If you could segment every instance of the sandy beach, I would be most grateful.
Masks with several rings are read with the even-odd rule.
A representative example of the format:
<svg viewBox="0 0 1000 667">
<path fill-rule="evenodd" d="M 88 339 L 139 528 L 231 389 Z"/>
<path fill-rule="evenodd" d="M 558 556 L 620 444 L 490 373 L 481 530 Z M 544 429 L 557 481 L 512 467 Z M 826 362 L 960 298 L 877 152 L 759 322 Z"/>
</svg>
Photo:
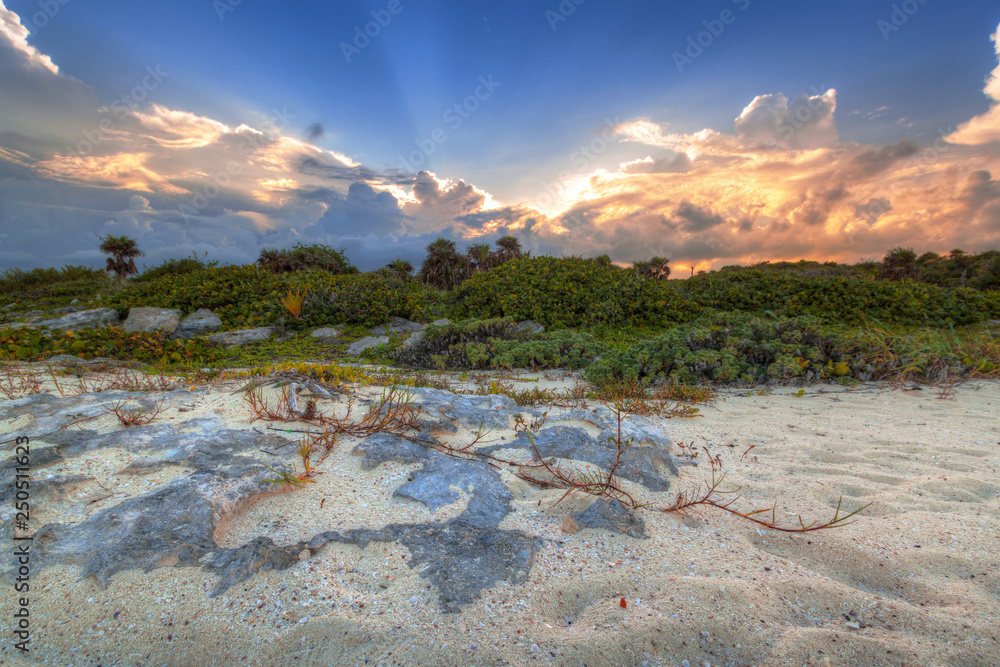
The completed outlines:
<svg viewBox="0 0 1000 667">
<path fill-rule="evenodd" d="M 639 509 L 646 539 L 595 528 L 566 533 L 566 517 L 591 505 L 592 497 L 536 489 L 505 472 L 502 479 L 514 498 L 499 528 L 540 538 L 524 582 L 498 582 L 458 611 L 443 611 L 437 588 L 409 562 L 414 555 L 399 542 L 329 543 L 285 570 L 262 569 L 217 597 L 208 597 L 219 578 L 197 566 L 118 571 L 104 588 L 92 577 L 81 580 L 79 566 L 46 566 L 31 573 L 31 650 L 27 658 L 16 655 L 9 634 L 0 651 L 0 664 L 93 665 L 742 665 L 1000 665 L 1000 419 L 1000 384 L 969 382 L 943 400 L 935 387 L 913 389 L 871 384 L 849 389 L 823 385 L 756 395 L 726 390 L 696 418 L 653 420 L 668 438 L 679 475 L 666 492 L 653 492 L 627 481 L 629 491 L 658 505 L 710 478 L 705 453 L 691 461 L 683 452 L 705 448 L 722 459 L 727 488 L 741 487 L 743 511 L 774 505 L 781 525 L 830 520 L 841 496 L 845 511 L 870 504 L 849 526 L 803 534 L 776 532 L 707 506 L 678 515 Z M 390 523 L 445 522 L 466 510 L 470 494 L 457 488 L 458 500 L 435 509 L 391 494 L 421 465 L 389 461 L 365 471 L 346 437 L 320 467 L 317 483 L 266 495 L 229 513 L 213 535 L 220 548 L 234 548 L 265 534 L 277 545 L 294 544 L 324 531 L 382 527 Z M 75 526 L 122 499 L 150 493 L 190 471 L 170 465 L 142 475 L 114 475 L 149 454 L 109 447 L 31 471 L 34 479 L 54 475 L 84 476 L 61 495 L 35 500 L 32 529 L 50 522 Z M 232 429 L 265 429 L 231 387 L 164 393 L 160 425 L 210 416 Z M 33 416 L 0 421 L 0 434 L 32 434 Z M 113 414 L 78 425 L 99 433 L 121 430 Z M 0 613 L 10 620 L 16 596 L 4 593 Z M 513 428 L 489 433 L 487 443 L 514 436 Z M 569 408 L 539 407 L 554 422 Z M 460 428 L 453 438 L 471 437 Z"/>
</svg>

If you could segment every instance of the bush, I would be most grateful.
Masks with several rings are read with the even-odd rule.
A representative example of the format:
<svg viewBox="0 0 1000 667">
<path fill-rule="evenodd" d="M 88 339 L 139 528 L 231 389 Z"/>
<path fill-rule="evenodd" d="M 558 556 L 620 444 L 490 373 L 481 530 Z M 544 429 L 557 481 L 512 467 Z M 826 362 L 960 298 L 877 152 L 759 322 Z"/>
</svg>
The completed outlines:
<svg viewBox="0 0 1000 667">
<path fill-rule="evenodd" d="M 414 283 L 391 279 L 375 274 L 332 275 L 321 270 L 278 275 L 254 266 L 227 266 L 200 270 L 130 285 L 109 299 L 107 305 L 117 309 L 124 318 L 130 308 L 144 306 L 179 309 L 186 315 L 200 308 L 210 308 L 222 320 L 224 329 L 239 329 L 272 325 L 288 315 L 280 300 L 290 291 L 301 290 L 306 295 L 300 318 L 287 324 L 297 329 L 343 323 L 373 325 L 382 323 L 394 316 L 410 318 L 420 317 L 433 300 L 427 289 Z"/>
<path fill-rule="evenodd" d="M 420 368 L 460 369 L 584 367 L 605 350 L 592 336 L 567 330 L 533 335 L 517 333 L 515 321 L 498 318 L 487 320 L 472 319 L 441 326 L 431 325 L 424 330 L 424 339 L 413 346 L 395 351 L 394 358 L 397 362 Z"/>
<path fill-rule="evenodd" d="M 216 352 L 203 342 L 195 340 L 168 340 L 164 333 L 147 333 L 127 332 L 118 327 L 87 329 L 75 332 L 51 331 L 27 328 L 0 330 L 0 361 L 40 361 L 56 355 L 71 355 L 86 359 L 101 357 L 124 360 L 135 360 L 150 363 L 208 363 L 215 358 Z"/>
<path fill-rule="evenodd" d="M 278 250 L 262 249 L 256 264 L 275 274 L 281 274 L 308 270 L 312 269 L 325 271 L 335 275 L 357 273 L 357 268 L 350 264 L 343 250 L 338 251 L 328 246 L 317 244 L 307 246 L 301 243 L 295 245 L 292 249 Z"/>
<path fill-rule="evenodd" d="M 851 370 L 835 338 L 821 331 L 817 320 L 808 317 L 767 319 L 744 313 L 711 314 L 651 340 L 640 342 L 623 351 L 611 351 L 587 370 L 587 379 L 602 386 L 623 381 L 682 384 L 701 381 L 754 384 L 767 381 L 800 378 L 811 380 L 850 374 Z"/>
<path fill-rule="evenodd" d="M 623 326 L 659 325 L 690 321 L 700 309 L 696 305 L 681 298 L 673 286 L 610 266 L 603 266 L 585 259 L 538 257 L 511 260 L 492 270 L 478 273 L 467 280 L 456 290 L 455 317 L 494 318 L 501 317 L 517 320 L 536 320 L 551 328 L 567 328 L 600 325 Z"/>
<path fill-rule="evenodd" d="M 110 284 L 110 276 L 103 270 L 80 266 L 66 265 L 62 269 L 48 268 L 39 268 L 27 271 L 16 268 L 8 269 L 0 273 L 0 303 L 8 303 L 19 300 L 51 300 L 59 302 L 66 301 L 79 297 L 89 297 Z"/>
<path fill-rule="evenodd" d="M 146 268 L 142 273 L 134 279 L 137 282 L 147 282 L 165 277 L 166 276 L 181 275 L 208 268 L 217 266 L 218 262 L 214 261 L 206 262 L 199 258 L 196 254 L 192 253 L 192 257 L 180 259 L 169 259 L 154 267 Z"/>
<path fill-rule="evenodd" d="M 1000 293 L 975 291 L 967 288 L 945 287 L 909 281 L 893 282 L 846 277 L 810 277 L 795 273 L 755 270 L 733 272 L 718 272 L 691 278 L 684 282 L 680 292 L 689 299 L 720 311 L 769 311 L 775 314 L 790 316 L 811 315 L 831 324 L 854 324 L 873 319 L 889 324 L 942 326 L 971 324 L 1000 316 Z"/>
</svg>

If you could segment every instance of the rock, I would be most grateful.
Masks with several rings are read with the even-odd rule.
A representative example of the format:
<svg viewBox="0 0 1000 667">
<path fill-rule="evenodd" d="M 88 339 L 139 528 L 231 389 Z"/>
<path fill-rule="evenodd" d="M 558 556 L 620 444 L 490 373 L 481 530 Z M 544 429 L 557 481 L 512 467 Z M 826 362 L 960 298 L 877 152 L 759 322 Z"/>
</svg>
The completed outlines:
<svg viewBox="0 0 1000 667">
<path fill-rule="evenodd" d="M 605 529 L 623 533 L 632 537 L 647 538 L 644 521 L 618 500 L 609 501 L 600 498 L 584 511 L 570 515 L 574 520 L 574 525 L 580 529 L 586 528 Z"/>
<path fill-rule="evenodd" d="M 443 318 L 430 323 L 434 326 L 444 326 L 448 325 L 452 323 L 450 319 L 444 318 Z"/>
<path fill-rule="evenodd" d="M 554 457 L 587 462 L 609 470 L 614 463 L 617 447 L 607 439 L 616 436 L 615 432 L 605 431 L 597 439 L 585 429 L 558 425 L 544 427 L 533 436 L 534 448 L 525 432 L 521 432 L 513 442 L 485 447 L 477 451 L 484 454 L 491 454 L 499 450 L 512 448 L 537 449 L 538 453 L 545 458 Z M 664 445 L 643 446 L 642 436 L 634 438 L 633 445 L 627 448 L 622 455 L 616 472 L 620 477 L 643 485 L 653 491 L 665 491 L 669 489 L 670 476 L 676 476 L 678 472 L 669 453 L 669 441 L 664 437 Z M 622 436 L 623 442 L 630 437 L 623 425 Z"/>
<path fill-rule="evenodd" d="M 384 335 L 388 335 L 418 331 L 424 328 L 424 325 L 401 318 L 397 317 L 385 324 L 374 327 L 370 329 L 371 333 L 377 336 Z"/>
<path fill-rule="evenodd" d="M 119 316 L 116 310 L 109 308 L 98 308 L 89 310 L 74 312 L 55 319 L 50 319 L 39 322 L 39 325 L 43 325 L 55 330 L 76 331 L 87 328 L 111 326 L 119 322 Z"/>
<path fill-rule="evenodd" d="M 991 320 L 982 323 L 982 326 L 986 328 L 1000 328 L 1000 320 Z"/>
<path fill-rule="evenodd" d="M 545 326 L 536 321 L 529 320 L 518 323 L 515 329 L 515 333 L 519 334 L 532 335 L 542 333 L 545 331 Z"/>
<path fill-rule="evenodd" d="M 310 336 L 321 340 L 322 341 L 328 341 L 338 339 L 342 334 L 342 327 L 326 327 L 322 328 L 318 328 L 311 332 Z"/>
<path fill-rule="evenodd" d="M 208 309 L 202 309 L 198 310 L 184 318 L 179 324 L 170 338 L 177 339 L 188 339 L 198 336 L 210 334 L 219 330 L 222 325 L 221 319 L 215 313 Z"/>
<path fill-rule="evenodd" d="M 572 514 L 567 514 L 564 518 L 561 524 L 561 528 L 562 532 L 569 534 L 576 534 L 578 531 L 578 525 L 575 519 Z"/>
<path fill-rule="evenodd" d="M 83 309 L 71 306 L 54 309 L 49 313 L 53 314 L 63 315 L 67 314 L 81 311 Z"/>
<path fill-rule="evenodd" d="M 273 327 L 262 327 L 250 329 L 230 331 L 215 334 L 208 337 L 208 341 L 228 347 L 242 346 L 251 343 L 264 341 L 270 337 L 274 332 Z"/>
<path fill-rule="evenodd" d="M 74 298 L 70 303 L 71 306 L 75 306 L 76 304 L 80 303 L 80 300 L 78 298 Z"/>
<path fill-rule="evenodd" d="M 378 337 L 368 336 L 352 343 L 346 350 L 345 355 L 350 356 L 360 356 L 366 350 L 376 347 L 381 344 L 388 344 L 389 340 L 388 336 L 380 336 Z"/>
<path fill-rule="evenodd" d="M 402 347 L 404 349 L 410 349 L 422 343 L 426 338 L 426 332 L 422 330 L 412 334 L 403 342 Z"/>
<path fill-rule="evenodd" d="M 156 331 L 162 331 L 171 335 L 179 326 L 181 311 L 176 309 L 168 309 L 153 307 L 130 308 L 129 314 L 123 325 L 123 329 L 130 332 L 143 332 L 148 333 Z"/>
<path fill-rule="evenodd" d="M 462 395 L 447 391 L 423 387 L 416 387 L 408 390 L 415 402 L 420 405 L 422 413 L 432 420 L 449 424 L 460 424 L 475 431 L 481 426 L 487 428 L 509 428 L 515 414 L 527 414 L 540 419 L 543 413 L 535 409 L 522 408 L 511 398 L 498 394 L 484 396 Z M 520 446 L 508 444 L 507 447 Z"/>
</svg>

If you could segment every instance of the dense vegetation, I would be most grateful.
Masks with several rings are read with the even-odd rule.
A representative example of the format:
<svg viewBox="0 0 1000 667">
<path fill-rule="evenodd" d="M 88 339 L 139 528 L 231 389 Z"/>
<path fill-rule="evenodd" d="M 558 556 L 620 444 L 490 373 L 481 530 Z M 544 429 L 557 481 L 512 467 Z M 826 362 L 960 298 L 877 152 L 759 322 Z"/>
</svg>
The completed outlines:
<svg viewBox="0 0 1000 667">
<path fill-rule="evenodd" d="M 454 242 L 441 238 L 430 244 L 420 270 L 401 258 L 369 273 L 359 273 L 340 249 L 300 244 L 289 250 L 264 250 L 254 265 L 223 266 L 196 256 L 163 262 L 134 277 L 134 258 L 142 254 L 131 238 L 107 237 L 101 247 L 110 256 L 106 270 L 69 266 L 62 269 L 8 270 L 0 274 L 0 322 L 80 301 L 78 307 L 113 307 L 125 318 L 132 307 L 149 306 L 180 309 L 184 315 L 205 307 L 216 313 L 227 330 L 278 324 L 293 333 L 334 324 L 346 324 L 351 337 L 396 316 L 426 323 L 446 316 L 455 323 L 426 329 L 421 342 L 400 348 L 398 339 L 390 347 L 391 358 L 400 364 L 427 369 L 586 368 L 589 380 L 602 384 L 635 381 L 645 384 L 712 382 L 754 384 L 771 381 L 874 379 L 903 374 L 925 377 L 967 373 L 994 374 L 1000 361 L 994 334 L 965 327 L 1000 317 L 1000 252 L 967 255 L 958 250 L 942 255 L 895 248 L 880 261 L 848 265 L 802 261 L 726 267 L 681 281 L 670 279 L 669 260 L 658 256 L 621 269 L 606 256 L 591 259 L 529 256 L 512 236 L 459 251 Z M 0 360 L 42 359 L 55 354 L 122 357 L 162 363 L 202 363 L 219 358 L 206 342 L 172 342 L 152 334 L 125 334 L 118 328 L 96 332 L 44 335 L 36 329 L 0 330 Z M 514 326 L 525 319 L 540 322 L 548 329 L 539 335 Z"/>
</svg>

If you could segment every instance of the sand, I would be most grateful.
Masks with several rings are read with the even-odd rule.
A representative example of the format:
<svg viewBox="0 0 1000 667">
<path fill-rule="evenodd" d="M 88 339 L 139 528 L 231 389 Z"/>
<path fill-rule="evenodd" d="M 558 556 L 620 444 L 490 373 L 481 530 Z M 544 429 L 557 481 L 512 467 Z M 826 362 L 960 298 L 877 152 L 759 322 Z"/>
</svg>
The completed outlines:
<svg viewBox="0 0 1000 667">
<path fill-rule="evenodd" d="M 805 534 L 779 533 L 712 508 L 700 507 L 681 515 L 642 510 L 648 540 L 589 529 L 570 534 L 562 530 L 565 515 L 586 508 L 591 499 L 536 489 L 507 477 L 516 508 L 500 525 L 545 538 L 526 584 L 495 586 L 457 614 L 441 614 L 436 588 L 407 565 L 408 549 L 398 544 L 370 544 L 367 548 L 333 543 L 286 571 L 262 571 L 217 598 L 206 597 L 217 577 L 194 567 L 121 572 L 104 589 L 72 568 L 52 567 L 32 573 L 30 657 L 18 656 L 8 635 L 0 649 L 0 664 L 103 665 L 786 665 L 998 665 L 1000 659 L 1000 383 L 961 384 L 949 400 L 931 386 L 918 391 L 870 384 L 853 389 L 819 386 L 748 396 L 726 391 L 697 418 L 660 420 L 671 440 L 721 455 L 728 488 L 742 487 L 745 510 L 776 505 L 777 516 L 785 525 L 831 518 L 840 497 L 848 510 L 871 503 L 849 526 Z M 319 483 L 262 499 L 218 529 L 219 546 L 236 546 L 264 533 L 281 545 L 307 538 L 323 530 L 448 519 L 463 511 L 467 497 L 436 511 L 390 495 L 412 467 L 392 462 L 364 472 L 348 438 L 323 465 Z M 238 396 L 216 388 L 193 392 L 183 414 L 170 407 L 157 419 L 182 421 L 212 410 L 231 427 L 260 428 Z M 106 506 L 101 488 L 85 483 L 65 505 L 39 509 L 44 521 L 77 522 Z M 37 474 L 85 474 L 106 480 L 136 455 L 108 449 Z M 691 463 L 674 446 L 681 476 L 670 493 L 651 493 L 633 484 L 629 489 L 659 504 L 709 478 L 704 452 Z M 155 475 L 114 481 L 113 492 L 136 494 L 166 483 L 185 470 L 167 470 Z M 2 618 L 11 619 L 15 594 L 5 591 L 0 600 Z M 113 416 L 86 423 L 91 430 L 116 428 Z M 0 433 L 12 433 L 16 425 L 0 422 Z"/>
</svg>

